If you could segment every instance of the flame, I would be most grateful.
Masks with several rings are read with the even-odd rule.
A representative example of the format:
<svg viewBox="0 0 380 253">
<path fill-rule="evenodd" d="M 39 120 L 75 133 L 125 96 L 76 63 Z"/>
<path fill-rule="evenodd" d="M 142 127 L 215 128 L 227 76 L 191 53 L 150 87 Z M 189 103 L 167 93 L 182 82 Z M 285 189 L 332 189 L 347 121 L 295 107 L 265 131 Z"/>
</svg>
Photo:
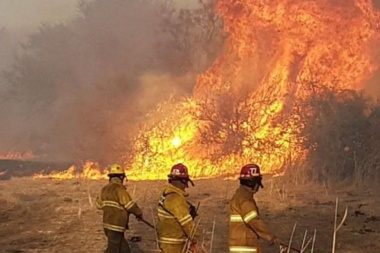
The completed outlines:
<svg viewBox="0 0 380 253">
<path fill-rule="evenodd" d="M 191 177 L 210 177 L 224 174 L 227 178 L 237 173 L 242 165 L 253 162 L 258 163 L 264 172 L 281 172 L 282 167 L 291 162 L 304 159 L 306 154 L 301 145 L 303 139 L 297 135 L 302 128 L 302 119 L 297 113 L 297 102 L 310 96 L 311 92 L 325 87 L 360 90 L 379 67 L 373 52 L 380 41 L 380 12 L 374 8 L 371 0 L 217 0 L 214 10 L 224 19 L 224 30 L 228 36 L 223 53 L 204 74 L 199 75 L 192 97 L 160 104 L 155 112 L 151 114 L 136 138 L 132 160 L 126 162 L 129 179 L 162 179 L 166 178 L 171 166 L 176 163 L 181 162 L 188 166 Z M 90 177 L 85 173 L 76 173 L 74 168 L 70 168 L 61 178 Z M 100 173 L 99 178 L 107 177 L 105 173 Z"/>
<path fill-rule="evenodd" d="M 60 172 L 53 172 L 47 175 L 39 174 L 34 175 L 33 178 L 36 179 L 47 179 L 57 180 L 80 179 L 88 179 L 92 180 L 105 179 L 109 178 L 107 177 L 108 171 L 106 170 L 101 170 L 98 163 L 89 161 L 86 161 L 81 171 L 79 171 L 75 165 L 70 166 L 67 170 Z"/>
<path fill-rule="evenodd" d="M 173 147 L 174 147 L 178 148 L 181 144 L 181 138 L 177 136 L 173 138 L 172 143 Z"/>
<path fill-rule="evenodd" d="M 165 178 L 170 168 L 174 163 L 183 162 L 188 166 L 192 175 L 204 177 L 236 173 L 243 164 L 250 162 L 259 163 L 265 172 L 276 172 L 286 163 L 306 157 L 300 145 L 303 140 L 297 134 L 302 127 L 302 122 L 295 109 L 298 99 L 309 96 L 311 87 L 334 87 L 338 89 L 361 89 L 377 69 L 377 63 L 372 55 L 374 47 L 379 43 L 379 12 L 373 8 L 372 2 L 367 0 L 348 0 L 344 1 L 332 0 L 275 0 L 271 1 L 253 0 L 218 0 L 214 9 L 224 19 L 225 31 L 228 36 L 223 54 L 216 60 L 209 70 L 199 76 L 192 97 L 173 104 L 161 122 L 154 124 L 147 124 L 136 139 L 135 155 L 131 164 L 132 172 L 144 179 L 152 179 Z M 230 142 L 239 147 L 228 152 L 228 146 Z M 205 143 L 204 135 L 208 132 L 212 133 L 209 141 Z"/>
</svg>

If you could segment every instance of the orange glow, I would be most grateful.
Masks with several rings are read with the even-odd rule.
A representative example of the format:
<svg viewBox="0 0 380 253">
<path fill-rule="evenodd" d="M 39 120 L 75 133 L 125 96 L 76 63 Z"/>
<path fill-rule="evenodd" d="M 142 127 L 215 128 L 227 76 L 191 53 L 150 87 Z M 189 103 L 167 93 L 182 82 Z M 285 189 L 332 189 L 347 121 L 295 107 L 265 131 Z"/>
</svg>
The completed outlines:
<svg viewBox="0 0 380 253">
<path fill-rule="evenodd" d="M 218 0 L 216 6 L 216 11 L 224 19 L 225 31 L 228 35 L 224 52 L 214 63 L 209 70 L 199 76 L 192 98 L 172 105 L 172 109 L 160 123 L 152 126 L 146 125 L 137 138 L 135 149 L 135 156 L 132 162 L 132 173 L 143 179 L 166 178 L 169 168 L 175 163 L 181 161 L 187 165 L 192 175 L 200 177 L 235 174 L 244 163 L 255 162 L 260 164 L 264 172 L 279 172 L 284 165 L 303 158 L 305 154 L 300 144 L 303 140 L 296 135 L 302 127 L 301 120 L 294 110 L 300 98 L 306 98 L 315 85 L 319 89 L 333 86 L 337 89 L 361 89 L 377 68 L 377 63 L 373 57 L 372 51 L 379 42 L 379 12 L 373 9 L 372 2 L 364 0 L 348 0 L 344 1 L 332 0 L 275 0 L 271 1 L 253 0 Z M 212 120 L 218 121 L 220 128 L 212 133 L 216 139 L 208 142 L 201 138 L 203 133 L 216 125 Z M 233 138 L 238 139 L 238 152 L 223 152 Z M 171 145 L 175 136 L 180 136 L 182 145 Z M 220 120 L 226 110 L 240 118 L 226 117 Z M 232 97 L 232 103 L 227 103 L 224 97 Z M 205 112 L 205 107 L 213 109 Z"/>
<path fill-rule="evenodd" d="M 69 168 L 66 170 L 62 172 L 54 172 L 48 175 L 38 174 L 33 176 L 34 179 L 43 179 L 41 178 L 57 180 L 76 179 L 90 179 L 94 180 L 101 179 L 107 179 L 108 177 L 107 178 L 108 171 L 106 170 L 101 170 L 99 169 L 99 165 L 96 163 L 87 161 L 83 167 L 83 171 L 78 171 L 78 169 L 73 165 Z"/>
<path fill-rule="evenodd" d="M 151 114 L 145 125 L 135 139 L 132 159 L 127 162 L 129 179 L 165 179 L 172 165 L 181 161 L 188 166 L 190 175 L 194 177 L 210 177 L 221 175 L 228 177 L 235 175 L 244 164 L 254 162 L 260 164 L 264 173 L 280 173 L 285 165 L 304 158 L 306 153 L 301 149 L 302 138 L 296 136 L 302 128 L 302 120 L 297 113 L 297 102 L 302 98 L 307 98 L 311 93 L 327 87 L 360 90 L 378 68 L 373 52 L 380 43 L 380 16 L 370 0 L 218 0 L 214 9 L 223 19 L 225 32 L 228 36 L 223 53 L 206 72 L 198 76 L 197 83 L 192 97 L 175 102 L 169 101 L 158 106 L 157 111 Z M 74 175 L 72 170 L 68 175 Z"/>
</svg>

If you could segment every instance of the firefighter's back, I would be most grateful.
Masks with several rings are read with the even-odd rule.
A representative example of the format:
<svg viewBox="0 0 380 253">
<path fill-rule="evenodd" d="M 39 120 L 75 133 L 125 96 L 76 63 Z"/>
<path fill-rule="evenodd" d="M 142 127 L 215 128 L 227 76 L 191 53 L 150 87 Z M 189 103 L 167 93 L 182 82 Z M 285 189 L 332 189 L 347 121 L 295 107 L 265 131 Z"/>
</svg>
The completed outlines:
<svg viewBox="0 0 380 253">
<path fill-rule="evenodd" d="M 122 205 L 120 204 L 118 196 L 119 196 L 118 191 L 125 191 L 123 185 L 115 183 L 111 181 L 110 183 L 103 187 L 100 197 L 102 201 L 103 207 L 103 227 L 111 230 L 120 232 L 124 232 L 125 228 L 128 223 L 128 216 L 126 211 Z"/>
<path fill-rule="evenodd" d="M 186 237 L 181 227 L 179 222 L 176 218 L 174 214 L 175 213 L 181 212 L 181 210 L 187 211 L 188 207 L 186 201 L 184 197 L 175 192 L 171 191 L 170 189 L 166 189 L 163 194 L 166 194 L 165 199 L 162 204 L 158 206 L 158 216 L 157 231 L 160 241 L 163 242 L 168 241 L 173 243 L 177 242 L 181 244 L 186 242 Z"/>
</svg>

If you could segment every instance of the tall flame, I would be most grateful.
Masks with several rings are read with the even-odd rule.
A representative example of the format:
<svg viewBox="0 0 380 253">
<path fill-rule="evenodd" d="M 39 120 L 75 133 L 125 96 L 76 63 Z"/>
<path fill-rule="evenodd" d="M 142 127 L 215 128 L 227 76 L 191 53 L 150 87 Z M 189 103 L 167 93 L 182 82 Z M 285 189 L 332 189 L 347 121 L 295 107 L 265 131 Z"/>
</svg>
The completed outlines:
<svg viewBox="0 0 380 253">
<path fill-rule="evenodd" d="M 224 55 L 219 58 L 209 71 L 199 77 L 198 85 L 195 90 L 196 96 L 205 92 L 216 92 L 220 90 L 240 92 L 247 87 L 250 91 L 257 90 L 252 94 L 255 98 L 258 92 L 270 89 L 273 85 L 272 97 L 285 96 L 290 90 L 294 95 L 298 92 L 302 84 L 309 81 L 318 81 L 326 85 L 338 85 L 345 88 L 357 89 L 362 88 L 363 84 L 371 75 L 377 67 L 370 52 L 379 41 L 379 12 L 373 9 L 371 1 L 361 0 L 315 0 L 303 1 L 275 0 L 271 1 L 253 0 L 243 0 L 229 1 L 219 0 L 216 7 L 219 14 L 225 19 L 225 30 L 229 37 Z"/>
<path fill-rule="evenodd" d="M 205 73 L 199 75 L 192 97 L 164 103 L 154 112 L 136 138 L 133 155 L 129 164 L 128 176 L 133 179 L 165 179 L 172 165 L 181 162 L 188 166 L 191 176 L 200 177 L 235 174 L 244 163 L 256 162 L 261 165 L 264 172 L 273 172 L 278 170 L 289 162 L 303 158 L 305 154 L 300 145 L 303 140 L 297 134 L 302 127 L 301 120 L 295 109 L 299 99 L 310 97 L 310 90 L 326 87 L 360 90 L 377 69 L 379 63 L 374 56 L 374 50 L 380 41 L 380 14 L 369 0 L 217 0 L 214 10 L 224 19 L 224 29 L 227 36 L 224 52 Z M 68 172 L 75 177 L 74 169 Z"/>
<path fill-rule="evenodd" d="M 373 56 L 373 50 L 380 37 L 379 27 L 380 21 L 379 12 L 373 8 L 372 2 L 368 0 L 266 0 L 219 0 L 216 4 L 216 11 L 224 19 L 225 31 L 228 36 L 224 52 L 214 63 L 208 71 L 199 76 L 192 98 L 173 104 L 162 121 L 145 127 L 137 138 L 135 149 L 135 156 L 132 163 L 133 172 L 139 174 L 143 178 L 165 178 L 170 167 L 177 162 L 185 162 L 194 176 L 211 176 L 236 172 L 246 162 L 256 162 L 262 165 L 264 171 L 274 171 L 279 169 L 289 160 L 300 159 L 304 154 L 299 145 L 302 139 L 295 137 L 302 125 L 294 109 L 298 99 L 307 96 L 311 84 L 321 87 L 333 87 L 341 89 L 361 89 L 377 69 L 377 63 Z M 238 141 L 238 148 L 227 152 L 223 152 L 232 140 Z M 204 138 L 208 131 L 211 136 L 208 143 Z"/>
</svg>

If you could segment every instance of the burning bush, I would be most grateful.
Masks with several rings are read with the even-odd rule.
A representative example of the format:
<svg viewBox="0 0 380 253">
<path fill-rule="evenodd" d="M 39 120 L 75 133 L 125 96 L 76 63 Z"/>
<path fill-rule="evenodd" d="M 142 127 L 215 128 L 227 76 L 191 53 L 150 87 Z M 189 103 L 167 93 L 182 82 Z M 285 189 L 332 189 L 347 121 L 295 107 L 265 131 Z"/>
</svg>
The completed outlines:
<svg viewBox="0 0 380 253">
<path fill-rule="evenodd" d="M 352 163 L 361 160 L 363 155 L 359 148 L 368 137 L 363 131 L 367 130 L 368 108 L 367 101 L 358 93 L 373 76 L 377 69 L 380 60 L 376 58 L 374 45 L 380 40 L 378 28 L 380 24 L 380 15 L 371 2 L 367 1 L 350 0 L 343 5 L 337 1 L 252 1 L 242 0 L 236 1 L 220 0 L 216 2 L 215 10 L 224 19 L 224 31 L 228 34 L 223 52 L 208 70 L 198 76 L 197 83 L 194 89 L 192 101 L 195 105 L 193 113 L 186 111 L 183 106 L 172 106 L 181 120 L 185 118 L 198 130 L 192 129 L 191 139 L 178 149 L 178 159 L 190 164 L 193 174 L 215 175 L 227 172 L 236 173 L 242 164 L 254 161 L 260 164 L 265 172 L 278 171 L 299 161 L 304 161 L 308 151 L 311 166 L 321 166 L 333 176 L 339 178 L 353 174 Z M 169 127 L 162 127 L 158 125 L 146 128 L 138 135 L 151 145 L 161 146 L 162 142 L 169 143 L 174 134 L 173 129 Z M 164 170 L 159 164 L 157 156 L 151 154 L 149 164 L 133 163 L 132 167 L 136 170 L 156 164 L 155 171 Z M 172 156 L 173 149 L 155 148 L 160 151 L 160 158 Z M 318 137 L 326 135 L 335 143 L 331 146 L 326 142 L 320 142 Z M 172 126 L 178 123 L 169 117 L 163 119 L 162 124 Z M 334 116 L 337 120 L 336 124 L 341 130 L 330 129 L 329 125 Z M 334 150 L 343 149 L 342 159 L 331 156 Z M 327 160 L 342 164 L 320 164 L 320 156 L 325 156 Z M 322 129 L 313 130 L 317 120 L 324 121 Z M 323 153 L 317 158 L 314 150 L 318 144 L 323 147 L 318 151 Z M 167 159 L 163 166 L 167 167 L 173 160 Z M 356 156 L 348 157 L 347 148 Z M 189 130 L 184 127 L 182 134 Z M 190 157 L 190 153 L 198 155 Z M 211 174 L 203 173 L 211 170 Z M 182 153 L 185 148 L 188 152 Z"/>
</svg>

